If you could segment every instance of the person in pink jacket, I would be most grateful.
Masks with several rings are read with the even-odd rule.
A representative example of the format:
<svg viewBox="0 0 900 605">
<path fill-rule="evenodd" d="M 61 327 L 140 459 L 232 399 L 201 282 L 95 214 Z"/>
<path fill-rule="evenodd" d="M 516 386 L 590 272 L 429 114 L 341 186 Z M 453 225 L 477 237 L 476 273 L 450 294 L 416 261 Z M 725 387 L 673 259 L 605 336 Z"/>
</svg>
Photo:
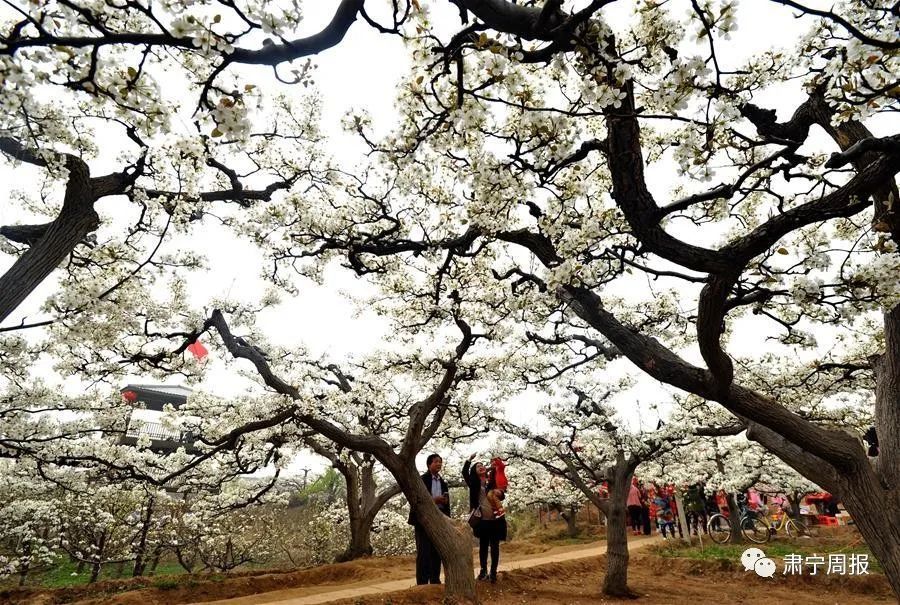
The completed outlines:
<svg viewBox="0 0 900 605">
<path fill-rule="evenodd" d="M 640 492 L 637 486 L 637 478 L 633 478 L 627 501 L 627 507 L 633 534 L 638 536 L 641 532 L 641 515 L 642 509 L 641 505 Z"/>
<path fill-rule="evenodd" d="M 758 511 L 762 509 L 763 505 L 762 500 L 758 492 L 755 489 L 751 488 L 748 491 L 748 502 L 751 510 Z"/>
</svg>

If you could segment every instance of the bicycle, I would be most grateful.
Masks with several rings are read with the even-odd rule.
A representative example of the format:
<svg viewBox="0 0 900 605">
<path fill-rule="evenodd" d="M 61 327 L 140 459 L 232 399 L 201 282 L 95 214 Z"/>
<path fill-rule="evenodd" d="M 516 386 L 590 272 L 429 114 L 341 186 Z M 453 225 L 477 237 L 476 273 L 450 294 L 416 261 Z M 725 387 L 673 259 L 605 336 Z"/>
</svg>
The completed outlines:
<svg viewBox="0 0 900 605">
<path fill-rule="evenodd" d="M 770 526 L 766 517 L 756 512 L 748 510 L 740 516 L 740 529 L 742 534 L 747 540 L 759 544 L 767 542 L 771 538 Z M 710 517 L 707 523 L 707 533 L 716 544 L 723 544 L 731 540 L 731 527 L 729 519 L 725 514 L 717 513 Z"/>
<path fill-rule="evenodd" d="M 740 517 L 740 527 L 742 535 L 748 540 L 754 543 L 762 544 L 767 542 L 780 531 L 784 530 L 789 537 L 814 536 L 816 532 L 809 527 L 805 522 L 791 518 L 788 514 L 783 512 L 773 520 L 761 511 L 746 510 Z M 723 544 L 731 540 L 731 527 L 728 517 L 721 513 L 716 513 L 709 518 L 707 525 L 707 531 L 711 539 L 718 544 Z"/>
<path fill-rule="evenodd" d="M 814 537 L 818 532 L 814 526 L 810 527 L 804 521 L 793 518 L 787 512 L 782 510 L 766 518 L 771 536 L 775 535 L 780 531 L 784 530 L 788 537 L 794 538 L 799 537 Z"/>
</svg>

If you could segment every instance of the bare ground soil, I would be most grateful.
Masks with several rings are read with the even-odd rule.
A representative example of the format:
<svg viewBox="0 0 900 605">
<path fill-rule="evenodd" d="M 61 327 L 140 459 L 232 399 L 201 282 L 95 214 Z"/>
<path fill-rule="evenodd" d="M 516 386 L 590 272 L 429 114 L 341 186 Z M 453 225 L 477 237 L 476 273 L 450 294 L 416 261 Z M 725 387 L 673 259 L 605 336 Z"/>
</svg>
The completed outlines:
<svg viewBox="0 0 900 605">
<path fill-rule="evenodd" d="M 501 573 L 497 584 L 480 583 L 478 589 L 479 602 L 493 605 L 588 605 L 618 603 L 632 603 L 640 605 L 761 604 L 873 605 L 897 602 L 883 576 L 781 576 L 765 579 L 744 571 L 738 563 L 663 558 L 649 553 L 633 556 L 629 571 L 629 587 L 638 594 L 637 600 L 608 598 L 599 593 L 606 556 L 551 564 L 533 568 Z M 445 603 L 439 586 L 425 586 L 384 595 L 335 601 L 330 605 L 436 605 Z"/>
<path fill-rule="evenodd" d="M 375 557 L 338 564 L 324 565 L 306 569 L 237 571 L 226 574 L 200 574 L 177 576 L 165 576 L 101 581 L 94 584 L 54 589 L 29 588 L 0 590 L 0 605 L 58 605 L 76 603 L 80 605 L 113 603 L 125 605 L 177 605 L 233 598 L 293 588 L 318 586 L 324 591 L 348 584 L 369 581 L 388 581 L 415 577 L 414 557 Z M 551 551 L 560 552 L 580 548 L 576 546 L 554 548 L 548 544 L 527 542 L 517 542 L 504 545 L 504 556 L 512 559 Z"/>
<path fill-rule="evenodd" d="M 265 593 L 305 587 L 313 588 L 312 593 L 327 593 L 347 586 L 411 578 L 415 574 L 412 556 L 368 559 L 302 570 L 249 572 L 215 576 L 183 576 L 176 580 L 168 577 L 102 582 L 91 586 L 49 590 L 13 590 L 0 593 L 0 605 L 55 605 L 66 603 L 85 605 L 179 605 L 255 595 L 254 603 L 267 603 Z M 743 570 L 738 561 L 675 559 L 641 551 L 633 554 L 629 572 L 629 585 L 638 595 L 640 605 L 666 604 L 799 603 L 854 605 L 896 603 L 884 576 L 876 574 L 865 576 L 780 576 L 764 579 Z M 556 563 L 501 573 L 497 584 L 479 583 L 479 601 L 493 605 L 541 605 L 618 603 L 626 601 L 601 596 L 599 589 L 605 564 L 605 556 Z M 331 602 L 337 605 L 387 605 L 442 604 L 446 602 L 439 586 L 423 586 L 395 592 Z M 545 544 L 515 542 L 504 545 L 504 559 L 509 561 L 539 554 L 561 554 L 586 547 L 578 545 L 553 549 Z"/>
</svg>

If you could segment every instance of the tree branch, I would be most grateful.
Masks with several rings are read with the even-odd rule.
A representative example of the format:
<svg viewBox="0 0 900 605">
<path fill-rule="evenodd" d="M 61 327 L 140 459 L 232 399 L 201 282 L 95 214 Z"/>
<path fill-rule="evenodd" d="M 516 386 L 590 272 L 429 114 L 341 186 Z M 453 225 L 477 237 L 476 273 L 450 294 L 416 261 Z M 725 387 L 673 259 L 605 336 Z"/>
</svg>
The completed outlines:
<svg viewBox="0 0 900 605">
<path fill-rule="evenodd" d="M 792 0 L 770 0 L 770 1 L 797 9 L 806 14 L 818 16 L 838 24 L 853 36 L 868 45 L 889 50 L 900 48 L 900 42 L 896 41 L 886 41 L 873 38 L 861 31 L 846 20 L 832 11 L 819 10 L 808 7 Z"/>
</svg>

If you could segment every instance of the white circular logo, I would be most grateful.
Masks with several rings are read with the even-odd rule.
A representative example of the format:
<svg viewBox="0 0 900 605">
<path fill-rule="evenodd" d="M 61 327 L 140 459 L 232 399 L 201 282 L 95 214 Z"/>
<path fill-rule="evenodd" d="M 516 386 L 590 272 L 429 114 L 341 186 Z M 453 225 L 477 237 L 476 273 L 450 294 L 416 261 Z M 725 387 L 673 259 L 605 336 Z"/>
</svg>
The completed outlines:
<svg viewBox="0 0 900 605">
<path fill-rule="evenodd" d="M 771 559 L 766 557 L 765 553 L 759 548 L 752 547 L 745 550 L 741 556 L 741 563 L 743 564 L 745 571 L 754 571 L 759 577 L 770 578 L 775 574 L 776 568 L 775 562 Z"/>
</svg>

